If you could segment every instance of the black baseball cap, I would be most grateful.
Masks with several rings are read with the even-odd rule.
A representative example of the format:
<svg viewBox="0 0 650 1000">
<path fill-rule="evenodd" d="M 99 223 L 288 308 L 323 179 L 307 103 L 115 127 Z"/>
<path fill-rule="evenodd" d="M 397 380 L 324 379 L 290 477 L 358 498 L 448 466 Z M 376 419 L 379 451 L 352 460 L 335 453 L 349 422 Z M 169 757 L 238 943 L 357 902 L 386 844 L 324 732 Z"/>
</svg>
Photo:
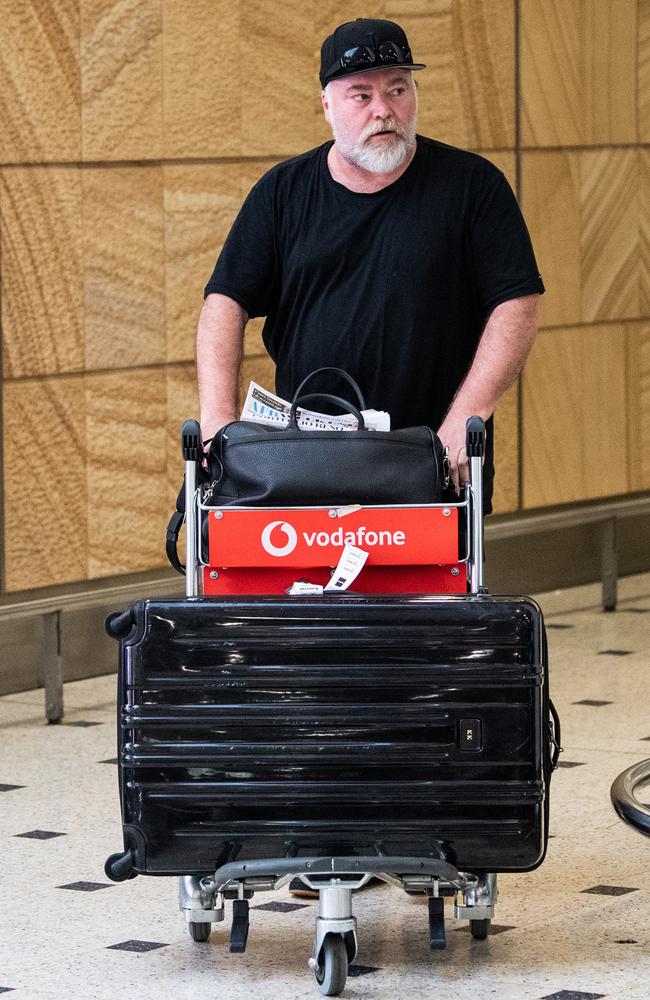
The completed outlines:
<svg viewBox="0 0 650 1000">
<path fill-rule="evenodd" d="M 397 23 L 388 20 L 359 18 L 341 25 L 322 43 L 321 52 L 320 82 L 323 88 L 332 80 L 356 73 L 392 67 L 419 70 L 426 68 L 424 64 L 414 64 L 411 52 L 405 32 Z"/>
</svg>

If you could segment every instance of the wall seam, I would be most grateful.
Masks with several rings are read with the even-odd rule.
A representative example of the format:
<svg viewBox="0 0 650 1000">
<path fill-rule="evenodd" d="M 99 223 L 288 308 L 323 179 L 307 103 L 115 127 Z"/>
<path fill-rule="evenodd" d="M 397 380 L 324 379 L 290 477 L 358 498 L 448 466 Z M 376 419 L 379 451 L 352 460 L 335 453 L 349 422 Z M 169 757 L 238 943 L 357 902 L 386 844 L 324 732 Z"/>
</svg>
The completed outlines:
<svg viewBox="0 0 650 1000">
<path fill-rule="evenodd" d="M 515 172 L 516 196 L 520 206 L 522 203 L 522 164 L 521 141 L 521 43 L 520 36 L 521 14 L 521 0 L 515 0 L 514 17 L 514 97 L 515 118 L 514 122 L 515 134 Z M 524 446 L 523 373 L 520 373 L 517 382 L 517 483 L 516 510 L 522 512 L 523 506 Z"/>
</svg>

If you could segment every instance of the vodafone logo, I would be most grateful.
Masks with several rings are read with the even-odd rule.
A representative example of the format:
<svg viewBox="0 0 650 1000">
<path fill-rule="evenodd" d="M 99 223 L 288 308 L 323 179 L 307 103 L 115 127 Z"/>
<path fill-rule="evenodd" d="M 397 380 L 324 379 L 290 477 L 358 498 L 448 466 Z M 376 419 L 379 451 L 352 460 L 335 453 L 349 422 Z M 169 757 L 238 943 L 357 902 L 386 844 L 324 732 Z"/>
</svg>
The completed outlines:
<svg viewBox="0 0 650 1000">
<path fill-rule="evenodd" d="M 345 530 L 341 527 L 331 531 L 301 532 L 300 538 L 295 528 L 286 521 L 275 520 L 266 525 L 261 534 L 261 545 L 269 555 L 277 557 L 287 556 L 293 552 L 300 542 L 308 548 L 333 546 L 342 547 L 347 544 L 368 548 L 391 546 L 404 546 L 406 542 L 406 533 L 401 530 L 394 531 L 386 530 L 370 530 L 363 525 L 353 530 Z M 275 531 L 277 542 L 283 534 L 286 540 L 283 545 L 275 544 L 271 537 Z"/>
<path fill-rule="evenodd" d="M 282 521 L 273 521 L 266 526 L 263 531 L 261 537 L 261 542 L 264 549 L 269 555 L 280 557 L 288 555 L 295 550 L 298 540 L 298 536 L 294 527 L 286 522 Z M 271 541 L 271 536 L 276 528 L 284 534 L 286 538 L 285 544 L 281 546 L 276 545 Z"/>
</svg>

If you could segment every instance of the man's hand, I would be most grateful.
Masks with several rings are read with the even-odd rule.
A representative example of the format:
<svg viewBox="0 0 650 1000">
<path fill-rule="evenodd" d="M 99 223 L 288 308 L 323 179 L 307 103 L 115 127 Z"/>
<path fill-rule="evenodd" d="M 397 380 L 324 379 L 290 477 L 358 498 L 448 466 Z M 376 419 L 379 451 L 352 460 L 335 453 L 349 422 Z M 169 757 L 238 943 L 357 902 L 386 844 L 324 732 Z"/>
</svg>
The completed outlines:
<svg viewBox="0 0 650 1000">
<path fill-rule="evenodd" d="M 453 482 L 456 494 L 459 495 L 462 487 L 469 482 L 469 464 L 466 452 L 466 420 L 472 414 L 468 414 L 465 419 L 450 415 L 446 418 L 438 431 L 438 435 L 443 446 L 449 448 L 449 469 L 451 478 Z"/>
</svg>

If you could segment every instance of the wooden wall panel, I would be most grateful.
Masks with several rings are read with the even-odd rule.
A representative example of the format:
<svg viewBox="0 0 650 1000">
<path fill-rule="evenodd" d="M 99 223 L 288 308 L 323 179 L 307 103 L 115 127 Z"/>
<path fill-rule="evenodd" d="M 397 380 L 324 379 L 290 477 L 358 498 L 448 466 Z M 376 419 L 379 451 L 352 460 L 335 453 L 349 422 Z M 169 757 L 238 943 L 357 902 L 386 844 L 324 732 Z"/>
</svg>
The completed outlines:
<svg viewBox="0 0 650 1000">
<path fill-rule="evenodd" d="M 627 420 L 629 487 L 633 491 L 650 490 L 650 320 L 641 323 L 629 324 L 627 328 L 627 377 L 628 397 Z"/>
<path fill-rule="evenodd" d="M 81 30 L 82 153 L 85 161 L 112 160 L 158 159 L 162 154 L 162 32 L 160 0 L 80 0 Z"/>
<path fill-rule="evenodd" d="M 164 531 L 169 517 L 166 424 L 166 378 L 163 368 L 87 375 L 85 384 L 87 461 L 86 472 L 88 502 L 88 576 L 92 578 L 143 570 L 164 564 Z"/>
<path fill-rule="evenodd" d="M 134 167 L 87 168 L 83 172 L 85 369 L 121 368 L 165 361 L 163 199 L 161 167 Z"/>
<path fill-rule="evenodd" d="M 240 6 L 230 0 L 194 0 L 190 5 L 176 0 L 163 0 L 163 80 L 164 156 L 168 158 L 238 156 L 241 151 L 241 104 L 243 91 L 253 84 L 251 67 L 240 60 Z"/>
<path fill-rule="evenodd" d="M 81 268 L 81 176 L 73 167 L 13 167 L 0 170 L 0 253 L 2 269 L 3 375 L 10 378 L 78 371 L 83 367 L 83 298 Z"/>
<path fill-rule="evenodd" d="M 647 255 L 643 264 L 643 225 L 641 207 L 641 175 L 642 153 L 635 149 L 606 149 L 575 152 L 525 152 L 522 159 L 522 204 L 547 290 L 542 302 L 544 325 L 561 325 L 580 322 L 607 321 L 639 317 L 642 313 L 642 298 L 647 280 Z"/>
<path fill-rule="evenodd" d="M 386 4 L 386 17 L 401 24 L 406 30 L 415 60 L 425 62 L 427 69 L 417 74 L 419 89 L 419 132 L 449 143 L 479 149 L 514 147 L 515 96 L 514 79 L 514 0 L 414 0 L 402 3 L 394 0 Z"/>
<path fill-rule="evenodd" d="M 0 150 L 0 163 L 22 163 L 52 161 L 74 161 L 79 159 L 81 148 L 79 59 L 79 12 L 77 0 L 31 0 L 27 2 L 0 0 Z"/>
<path fill-rule="evenodd" d="M 169 517 L 174 512 L 176 500 L 183 478 L 184 470 L 180 444 L 180 432 L 182 423 L 188 419 L 200 419 L 195 366 L 187 364 L 167 365 L 165 372 L 166 386 L 166 421 L 167 489 L 166 498 Z"/>
<path fill-rule="evenodd" d="M 640 230 L 640 243 L 638 263 L 640 274 L 640 315 L 650 317 L 650 149 L 641 148 L 638 153 L 639 157 L 640 216 L 639 222 Z"/>
<path fill-rule="evenodd" d="M 628 460 L 626 429 L 626 341 L 625 326 L 621 324 L 588 328 L 563 328 L 543 332 L 537 340 L 523 375 L 523 506 L 527 508 L 577 501 L 624 493 L 629 489 L 627 472 Z"/>
<path fill-rule="evenodd" d="M 85 410 L 82 375 L 5 383 L 3 390 L 4 533 L 5 583 L 9 592 L 85 579 L 87 570 L 87 507 L 86 484 Z M 38 455 L 37 468 L 31 456 Z"/>
<path fill-rule="evenodd" d="M 650 0 L 638 0 L 637 83 L 638 110 L 637 114 L 638 134 L 638 141 L 642 143 L 650 143 Z"/>
<path fill-rule="evenodd" d="M 563 152 L 523 153 L 522 162 L 522 209 L 530 231 L 537 261 L 547 290 L 541 300 L 543 325 L 558 325 L 579 322 L 581 317 L 581 260 L 580 164 L 578 154 Z"/>
<path fill-rule="evenodd" d="M 571 146 L 636 142 L 636 0 L 521 0 L 521 23 L 522 142 L 524 146 Z"/>
<path fill-rule="evenodd" d="M 582 322 L 636 317 L 640 315 L 641 274 L 640 270 L 641 246 L 639 170 L 639 153 L 633 149 L 623 150 L 612 149 L 599 151 L 587 151 L 580 154 L 581 168 L 581 216 Z"/>
<path fill-rule="evenodd" d="M 242 203 L 241 166 L 236 164 L 167 166 L 163 167 L 165 222 L 165 252 L 167 360 L 173 362 L 194 359 L 197 320 L 203 301 L 203 289 L 211 274 L 224 241 Z"/>
<path fill-rule="evenodd" d="M 247 85 L 242 88 L 242 156 L 272 156 L 298 154 L 318 144 L 323 134 L 322 115 L 318 77 L 319 62 L 314 37 L 314 12 L 317 0 L 287 0 L 271 9 L 264 0 L 251 0 L 240 5 L 240 59 L 243 67 L 249 67 Z"/>
<path fill-rule="evenodd" d="M 515 384 L 502 399 L 497 407 L 494 418 L 495 452 L 495 484 L 493 502 L 493 509 L 495 514 L 511 513 L 519 507 L 519 422 L 518 415 L 519 383 Z"/>
</svg>

